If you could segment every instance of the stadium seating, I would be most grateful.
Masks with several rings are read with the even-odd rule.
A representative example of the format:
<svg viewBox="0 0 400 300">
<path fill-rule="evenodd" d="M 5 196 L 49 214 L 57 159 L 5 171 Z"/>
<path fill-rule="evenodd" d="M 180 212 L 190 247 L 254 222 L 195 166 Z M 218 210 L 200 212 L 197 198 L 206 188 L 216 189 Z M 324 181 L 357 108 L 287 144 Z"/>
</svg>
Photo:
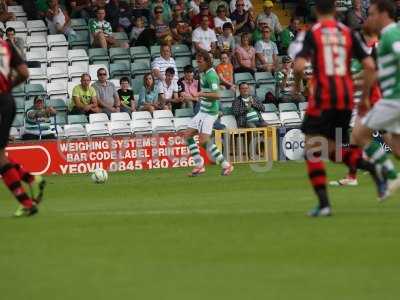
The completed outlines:
<svg viewBox="0 0 400 300">
<path fill-rule="evenodd" d="M 176 117 L 175 119 L 174 117 L 174 122 L 175 130 L 178 132 L 187 129 L 190 122 L 192 118 L 190 117 Z"/>
<path fill-rule="evenodd" d="M 234 74 L 235 84 L 238 85 L 243 82 L 247 83 L 247 84 L 255 86 L 256 84 L 256 82 L 251 73 L 236 73 Z"/>
<path fill-rule="evenodd" d="M 14 28 L 16 33 L 23 33 L 27 34 L 28 32 L 28 30 L 24 22 L 22 21 L 8 21 L 7 23 L 6 21 L 6 26 L 4 27 L 8 28 L 10 27 Z"/>
<path fill-rule="evenodd" d="M 48 65 L 51 66 L 59 66 L 64 67 L 68 66 L 69 61 L 68 60 L 68 50 L 62 49 L 56 49 L 47 52 L 47 57 Z"/>
<path fill-rule="evenodd" d="M 86 137 L 87 135 L 86 131 L 83 125 L 81 124 L 69 124 L 64 126 L 64 133 L 66 138 L 79 138 Z"/>
<path fill-rule="evenodd" d="M 43 70 L 42 68 L 29 68 L 29 73 L 30 75 L 27 81 L 30 84 L 41 84 L 45 89 L 47 86 L 47 81 L 48 83 L 47 74 L 47 70 Z"/>
<path fill-rule="evenodd" d="M 87 31 L 78 31 L 76 32 L 76 36 L 73 41 L 69 41 L 69 47 L 72 49 L 85 49 L 85 50 L 89 49 L 89 32 Z"/>
<path fill-rule="evenodd" d="M 44 21 L 42 20 L 29 20 L 28 19 L 26 28 L 27 26 L 28 33 L 30 36 L 34 36 L 37 35 L 47 37 L 48 31 L 47 27 Z"/>
<path fill-rule="evenodd" d="M 42 84 L 26 84 L 25 87 L 25 91 L 27 99 L 28 100 L 32 100 L 37 96 L 45 97 L 46 95 L 46 91 Z"/>
<path fill-rule="evenodd" d="M 89 137 L 104 136 L 109 136 L 110 134 L 108 129 L 107 124 L 101 123 L 89 123 L 85 126 L 87 134 Z"/>
<path fill-rule="evenodd" d="M 152 129 L 153 133 L 162 133 L 173 132 L 175 131 L 175 127 L 173 122 L 173 118 L 154 118 L 152 122 Z"/>
<path fill-rule="evenodd" d="M 175 58 L 182 57 L 186 57 L 190 59 L 192 55 L 190 50 L 188 46 L 184 44 L 174 44 L 176 45 L 172 45 L 172 53 Z"/>
<path fill-rule="evenodd" d="M 61 83 L 66 83 L 68 80 L 68 68 L 66 64 L 64 65 L 52 66 L 47 68 L 47 77 L 50 83 L 60 82 Z"/>
<path fill-rule="evenodd" d="M 128 64 L 130 64 L 131 61 L 130 50 L 125 48 L 110 48 L 109 52 L 110 60 L 113 63 L 122 62 Z"/>
<path fill-rule="evenodd" d="M 111 121 L 108 125 L 109 131 L 111 135 L 128 135 L 132 133 L 131 126 L 130 127 L 131 120 L 130 116 L 128 113 L 124 112 L 119 112 L 121 113 L 112 113 L 111 116 Z"/>
<path fill-rule="evenodd" d="M 108 114 L 102 113 L 94 113 L 89 115 L 89 123 L 93 124 L 96 123 L 106 124 L 110 121 L 107 115 Z"/>
<path fill-rule="evenodd" d="M 273 104 L 265 104 L 264 106 L 265 110 L 266 111 L 261 114 L 264 121 L 269 125 L 280 125 L 281 123 L 279 117 L 277 113 L 278 111 L 275 105 Z"/>
<path fill-rule="evenodd" d="M 131 72 L 132 76 L 143 75 L 150 72 L 151 71 L 150 66 L 150 64 L 148 60 L 142 61 L 135 60 L 131 65 Z"/>
<path fill-rule="evenodd" d="M 88 119 L 87 116 L 82 114 L 83 115 L 68 115 L 68 124 L 84 124 L 88 123 Z"/>
<path fill-rule="evenodd" d="M 262 85 L 263 84 L 275 84 L 275 79 L 271 73 L 269 72 L 256 72 L 255 75 L 255 79 L 258 86 Z"/>
<path fill-rule="evenodd" d="M 70 23 L 72 30 L 73 28 L 76 32 L 83 31 L 87 31 L 88 29 L 88 25 L 85 19 L 81 18 L 74 18 L 72 19 L 71 20 L 71 25 Z"/>
<path fill-rule="evenodd" d="M 24 126 L 25 114 L 23 113 L 17 113 L 13 121 L 12 125 L 13 127 L 20 128 Z"/>
<path fill-rule="evenodd" d="M 189 117 L 193 117 L 194 115 L 193 109 L 191 108 L 185 108 L 181 109 L 176 109 L 175 112 L 175 117 L 178 118 Z"/>
<path fill-rule="evenodd" d="M 125 63 L 119 62 L 117 63 L 111 63 L 110 66 L 110 78 L 120 78 L 125 76 L 130 77 L 131 77 L 131 69 L 129 63 Z"/>
<path fill-rule="evenodd" d="M 50 99 L 54 99 L 58 98 L 66 100 L 68 98 L 67 83 L 68 82 L 59 81 L 55 81 L 57 82 L 52 82 L 47 85 L 47 94 Z"/>
<path fill-rule="evenodd" d="M 231 107 L 233 101 L 235 97 L 235 93 L 233 91 L 229 90 L 220 90 L 220 94 L 221 100 L 220 98 L 221 103 L 220 104 L 222 108 L 229 107 Z"/>
<path fill-rule="evenodd" d="M 68 43 L 65 36 L 62 34 L 57 34 L 53 35 L 48 35 L 47 37 L 47 41 L 49 50 L 58 49 L 64 49 L 66 52 L 68 49 Z"/>
<path fill-rule="evenodd" d="M 84 67 L 80 65 L 75 65 L 71 66 L 68 66 L 68 74 L 69 80 L 76 83 L 80 83 L 80 78 L 82 74 L 87 72 L 89 70 L 85 69 L 84 68 Z"/>
<path fill-rule="evenodd" d="M 236 120 L 234 116 L 230 115 L 225 115 L 221 117 L 221 124 L 225 125 L 227 129 L 236 129 L 238 128 Z"/>
<path fill-rule="evenodd" d="M 297 106 L 293 103 L 279 103 L 280 120 L 283 125 L 287 125 L 300 124 L 301 120 L 297 111 Z"/>
<path fill-rule="evenodd" d="M 172 119 L 173 117 L 172 111 L 168 110 L 157 110 L 153 112 L 153 118 L 156 119 Z"/>
<path fill-rule="evenodd" d="M 149 134 L 153 132 L 152 121 L 152 119 L 138 119 L 131 122 L 131 129 L 132 133 L 139 134 Z"/>
<path fill-rule="evenodd" d="M 139 46 L 135 47 L 131 47 L 130 49 L 130 53 L 132 62 L 138 59 L 146 59 L 150 60 L 150 56 L 151 57 L 148 49 L 144 46 Z"/>
<path fill-rule="evenodd" d="M 89 63 L 89 58 L 85 50 L 81 49 L 76 49 L 72 50 L 69 50 L 68 53 L 68 60 L 70 65 L 73 66 L 82 66 L 86 71 L 84 72 L 87 72 Z"/>
</svg>

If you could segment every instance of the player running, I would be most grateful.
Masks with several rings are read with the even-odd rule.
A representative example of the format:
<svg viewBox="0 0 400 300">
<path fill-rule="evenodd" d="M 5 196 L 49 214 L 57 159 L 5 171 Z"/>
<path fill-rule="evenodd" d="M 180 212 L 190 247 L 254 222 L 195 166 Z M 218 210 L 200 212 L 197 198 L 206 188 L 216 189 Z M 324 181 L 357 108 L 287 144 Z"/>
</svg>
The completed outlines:
<svg viewBox="0 0 400 300">
<path fill-rule="evenodd" d="M 10 129 L 16 112 L 15 103 L 11 93 L 11 89 L 19 84 L 23 83 L 27 79 L 29 74 L 27 66 L 15 49 L 15 48 L 5 41 L 0 39 L 0 121 L 0 173 L 4 182 L 8 188 L 13 194 L 20 204 L 19 208 L 14 216 L 30 216 L 36 214 L 38 210 L 37 206 L 42 199 L 45 182 L 40 176 L 34 176 L 27 172 L 18 164 L 12 161 L 6 156 L 5 149 L 8 143 Z M 22 185 L 21 180 L 29 185 L 30 192 L 29 196 Z"/>
<path fill-rule="evenodd" d="M 400 27 L 395 23 L 396 15 L 396 7 L 392 0 L 377 0 L 372 2 L 369 11 L 368 22 L 376 33 L 380 33 L 380 39 L 378 49 L 378 72 L 380 85 L 383 97 L 368 113 L 362 120 L 362 124 L 354 129 L 354 134 L 355 140 L 360 146 L 364 147 L 365 152 L 372 162 L 376 165 L 378 173 L 383 177 L 388 179 L 389 194 L 393 193 L 400 188 L 400 178 L 397 173 L 392 162 L 385 151 L 378 142 L 372 139 L 372 133 L 376 130 L 383 130 L 387 132 L 385 139 L 390 146 L 395 156 L 400 157 Z M 369 104 L 368 99 L 360 104 L 368 108 Z"/>
<path fill-rule="evenodd" d="M 204 147 L 210 154 L 217 164 L 220 164 L 222 168 L 222 175 L 226 176 L 231 174 L 233 170 L 233 165 L 228 162 L 221 153 L 215 144 L 210 141 L 214 123 L 217 119 L 219 111 L 219 107 L 218 103 L 219 97 L 219 92 L 218 94 L 220 84 L 218 75 L 212 66 L 212 60 L 208 52 L 199 50 L 196 56 L 198 67 L 201 73 L 200 78 L 201 91 L 198 93 L 201 100 L 200 105 L 200 110 L 191 121 L 188 128 L 184 133 L 185 138 L 191 155 L 193 158 L 195 163 L 195 167 L 189 175 L 191 177 L 199 175 L 205 172 L 204 160 L 200 154 L 200 151 L 193 137 L 198 133 L 200 145 Z"/>
<path fill-rule="evenodd" d="M 366 52 L 360 38 L 354 35 L 348 27 L 335 20 L 335 0 L 316 0 L 317 23 L 306 33 L 302 49 L 297 55 L 294 68 L 296 75 L 296 93 L 300 88 L 300 82 L 308 59 L 311 59 L 313 68 L 313 76 L 308 106 L 302 129 L 305 134 L 305 157 L 310 180 L 319 201 L 318 206 L 309 212 L 309 217 L 330 216 L 332 212 L 327 192 L 325 166 L 323 160 L 328 157 L 333 161 L 337 162 L 342 161 L 351 168 L 368 169 L 374 176 L 374 166 L 363 159 L 361 153 L 358 149 L 341 147 L 343 143 L 347 144 L 349 139 L 348 133 L 353 107 L 353 84 L 351 76 L 350 65 L 352 57 L 359 59 L 364 69 L 364 82 L 362 98 L 368 98 L 369 93 L 375 69 L 374 61 Z M 382 182 L 375 177 L 379 194 L 385 192 Z M 336 150 L 336 139 L 339 145 Z"/>
</svg>

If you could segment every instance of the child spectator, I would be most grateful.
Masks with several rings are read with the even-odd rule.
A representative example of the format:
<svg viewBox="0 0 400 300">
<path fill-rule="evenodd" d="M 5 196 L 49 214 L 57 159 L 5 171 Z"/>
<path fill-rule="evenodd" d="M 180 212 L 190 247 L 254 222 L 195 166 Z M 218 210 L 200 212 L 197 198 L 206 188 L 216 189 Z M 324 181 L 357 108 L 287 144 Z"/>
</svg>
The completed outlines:
<svg viewBox="0 0 400 300">
<path fill-rule="evenodd" d="M 184 67 L 184 76 L 178 80 L 178 88 L 180 88 L 178 95 L 183 101 L 183 106 L 192 107 L 195 113 L 197 113 L 199 109 L 199 98 L 198 94 L 199 90 L 199 84 L 198 80 L 194 78 L 194 70 L 191 64 Z"/>
<path fill-rule="evenodd" d="M 144 18 L 146 17 L 137 17 L 134 22 L 134 26 L 132 28 L 130 35 L 130 41 L 134 43 L 138 38 L 145 28 L 145 22 Z"/>
<path fill-rule="evenodd" d="M 230 55 L 232 54 L 233 50 L 235 47 L 235 40 L 232 34 L 233 31 L 233 27 L 231 23 L 228 22 L 223 24 L 223 34 L 218 36 L 218 47 L 221 53 L 224 52 L 228 53 Z"/>
<path fill-rule="evenodd" d="M 235 91 L 236 86 L 235 86 L 233 78 L 233 66 L 230 61 L 228 53 L 222 51 L 221 56 L 221 63 L 216 67 L 216 71 L 219 77 L 221 82 L 221 86 L 227 89 L 232 89 L 230 90 Z"/>
<path fill-rule="evenodd" d="M 129 87 L 129 78 L 127 77 L 122 77 L 120 80 L 120 88 L 118 91 L 118 93 L 121 103 L 120 111 L 126 112 L 130 113 L 136 111 L 136 105 L 133 92 Z"/>
</svg>

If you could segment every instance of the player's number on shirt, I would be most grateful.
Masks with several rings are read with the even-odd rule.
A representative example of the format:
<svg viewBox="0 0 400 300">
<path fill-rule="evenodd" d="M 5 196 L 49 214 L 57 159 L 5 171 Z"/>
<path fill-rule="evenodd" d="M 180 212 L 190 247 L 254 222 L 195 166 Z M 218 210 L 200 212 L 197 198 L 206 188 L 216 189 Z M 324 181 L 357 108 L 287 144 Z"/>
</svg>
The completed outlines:
<svg viewBox="0 0 400 300">
<path fill-rule="evenodd" d="M 325 36 L 325 40 L 323 48 L 324 51 L 325 67 L 326 74 L 329 76 L 346 76 L 346 50 L 344 46 L 339 44 L 339 38 L 333 34 L 329 36 Z"/>
</svg>

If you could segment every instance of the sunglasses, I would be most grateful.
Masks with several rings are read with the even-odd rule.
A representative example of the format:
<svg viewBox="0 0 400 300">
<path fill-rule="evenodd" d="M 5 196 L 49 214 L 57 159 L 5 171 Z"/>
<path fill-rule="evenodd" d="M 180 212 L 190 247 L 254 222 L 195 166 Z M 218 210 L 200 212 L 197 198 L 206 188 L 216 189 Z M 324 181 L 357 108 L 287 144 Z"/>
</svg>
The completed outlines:
<svg viewBox="0 0 400 300">
<path fill-rule="evenodd" d="M 235 6 L 240 7 L 244 7 L 244 4 L 238 4 Z"/>
<path fill-rule="evenodd" d="M 106 76 L 108 74 L 104 73 L 99 73 L 98 76 Z"/>
<path fill-rule="evenodd" d="M 154 13 L 158 14 L 162 14 L 164 12 L 162 11 L 157 11 Z"/>
<path fill-rule="evenodd" d="M 265 30 L 261 32 L 265 33 L 270 33 L 270 31 L 268 30 Z"/>
</svg>

